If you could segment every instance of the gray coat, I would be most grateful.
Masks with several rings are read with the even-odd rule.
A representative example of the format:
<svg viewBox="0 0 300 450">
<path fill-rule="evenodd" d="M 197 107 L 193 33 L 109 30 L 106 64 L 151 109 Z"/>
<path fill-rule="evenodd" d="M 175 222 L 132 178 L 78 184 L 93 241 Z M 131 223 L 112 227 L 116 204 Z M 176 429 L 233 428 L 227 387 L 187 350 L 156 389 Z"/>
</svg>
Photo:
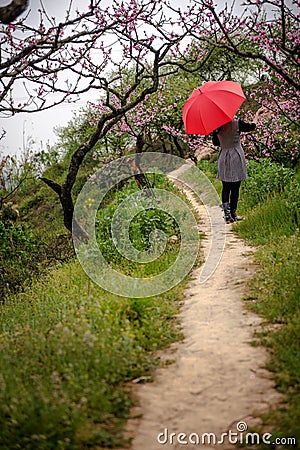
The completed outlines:
<svg viewBox="0 0 300 450">
<path fill-rule="evenodd" d="M 220 143 L 221 149 L 218 160 L 218 179 L 227 182 L 235 182 L 245 180 L 247 179 L 247 173 L 245 156 L 240 140 L 239 123 L 239 119 L 235 118 L 232 121 L 224 125 L 219 129 L 218 136 Z"/>
</svg>

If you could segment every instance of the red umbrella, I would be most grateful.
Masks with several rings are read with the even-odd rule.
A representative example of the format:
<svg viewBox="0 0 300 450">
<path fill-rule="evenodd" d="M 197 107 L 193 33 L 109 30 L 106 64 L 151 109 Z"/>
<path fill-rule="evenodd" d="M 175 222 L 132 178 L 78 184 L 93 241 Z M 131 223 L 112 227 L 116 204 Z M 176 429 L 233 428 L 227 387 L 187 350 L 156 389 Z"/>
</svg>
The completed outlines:
<svg viewBox="0 0 300 450">
<path fill-rule="evenodd" d="M 226 123 L 231 121 L 240 106 L 246 98 L 239 83 L 230 81 L 209 81 L 199 88 L 195 89 L 189 98 L 185 103 L 183 109 L 183 120 L 187 134 L 198 134 L 207 135 L 217 128 Z"/>
</svg>

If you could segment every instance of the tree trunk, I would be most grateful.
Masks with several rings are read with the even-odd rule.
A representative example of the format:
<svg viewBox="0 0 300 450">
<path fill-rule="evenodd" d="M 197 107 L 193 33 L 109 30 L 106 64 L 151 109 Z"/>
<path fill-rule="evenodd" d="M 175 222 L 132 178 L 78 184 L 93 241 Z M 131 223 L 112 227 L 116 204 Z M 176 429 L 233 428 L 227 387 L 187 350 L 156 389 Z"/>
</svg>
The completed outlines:
<svg viewBox="0 0 300 450">
<path fill-rule="evenodd" d="M 185 153 L 176 136 L 173 136 L 173 140 L 176 148 L 180 156 L 180 157 L 184 159 L 185 157 Z"/>
<path fill-rule="evenodd" d="M 63 209 L 64 219 L 64 224 L 67 229 L 71 232 L 72 232 L 73 219 L 74 207 L 71 191 L 63 185 L 62 184 L 62 188 L 60 196 L 60 201 Z"/>
<path fill-rule="evenodd" d="M 65 181 L 65 183 L 61 185 L 45 177 L 39 178 L 58 194 L 62 206 L 64 218 L 64 224 L 67 229 L 72 233 L 72 221 L 74 209 L 74 206 L 72 198 L 71 193 L 72 186 L 68 186 Z"/>
</svg>

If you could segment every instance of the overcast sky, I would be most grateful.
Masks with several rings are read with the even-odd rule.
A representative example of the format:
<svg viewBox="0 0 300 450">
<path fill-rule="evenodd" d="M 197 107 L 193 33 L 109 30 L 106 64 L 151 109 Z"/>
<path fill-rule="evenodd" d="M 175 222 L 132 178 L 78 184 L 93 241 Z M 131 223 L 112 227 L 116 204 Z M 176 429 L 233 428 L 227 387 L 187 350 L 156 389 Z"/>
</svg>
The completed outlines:
<svg viewBox="0 0 300 450">
<path fill-rule="evenodd" d="M 33 138 L 35 142 L 35 151 L 39 151 L 41 147 L 45 149 L 47 142 L 51 145 L 57 140 L 53 130 L 57 126 L 65 126 L 72 117 L 73 112 L 84 106 L 91 96 L 83 98 L 75 104 L 62 104 L 48 110 L 34 113 L 19 113 L 13 117 L 0 119 L 0 129 L 4 128 L 6 132 L 5 138 L 0 141 L 0 154 L 13 154 L 20 153 L 24 148 L 28 139 Z M 70 0 L 43 0 L 43 3 L 50 17 L 56 16 L 58 22 L 63 19 Z M 40 6 L 39 0 L 29 0 L 29 4 L 32 11 L 31 16 L 31 23 L 39 24 L 39 17 L 37 13 Z M 73 0 L 74 7 L 86 7 L 88 0 Z M 0 0 L 0 6 L 10 3 L 10 0 Z"/>
<path fill-rule="evenodd" d="M 65 126 L 72 117 L 73 113 L 85 105 L 88 100 L 94 100 L 91 92 L 82 97 L 81 101 L 75 104 L 63 104 L 46 111 L 31 113 L 20 113 L 13 117 L 5 119 L 0 119 L 0 129 L 5 129 L 6 133 L 5 137 L 0 142 L 0 154 L 19 154 L 26 146 L 28 139 L 33 138 L 35 142 L 35 151 L 39 151 L 41 147 L 45 149 L 48 142 L 51 145 L 57 140 L 53 130 L 57 126 Z M 43 0 L 43 3 L 49 15 L 56 17 L 58 21 L 63 19 L 66 10 L 70 0 Z M 38 23 L 38 16 L 37 11 L 40 4 L 39 0 L 29 0 L 31 10 L 32 8 L 31 21 Z M 73 7 L 86 7 L 88 0 L 73 0 Z M 171 3 L 175 5 L 182 5 L 189 0 L 171 0 Z M 0 0 L 0 6 L 10 3 L 10 0 Z M 237 0 L 236 6 L 238 12 L 239 6 L 244 0 Z M 225 4 L 222 0 L 217 0 L 221 7 Z M 103 3 L 110 3 L 112 0 L 103 0 Z"/>
</svg>

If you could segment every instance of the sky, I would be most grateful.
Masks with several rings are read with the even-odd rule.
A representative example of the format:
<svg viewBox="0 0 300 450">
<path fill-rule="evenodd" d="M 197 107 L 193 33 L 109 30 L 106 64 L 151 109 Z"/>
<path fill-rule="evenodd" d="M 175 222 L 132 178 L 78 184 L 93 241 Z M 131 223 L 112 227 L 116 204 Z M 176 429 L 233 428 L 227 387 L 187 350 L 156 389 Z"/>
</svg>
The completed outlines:
<svg viewBox="0 0 300 450">
<path fill-rule="evenodd" d="M 48 110 L 32 113 L 19 113 L 12 117 L 0 119 L 0 130 L 3 129 L 7 132 L 5 136 L 0 142 L 0 155 L 13 154 L 19 154 L 25 150 L 27 142 L 32 139 L 34 140 L 34 151 L 38 152 L 41 148 L 46 149 L 48 142 L 50 146 L 55 143 L 57 138 L 54 132 L 54 128 L 60 126 L 66 126 L 68 122 L 72 117 L 74 113 L 84 106 L 88 100 L 92 100 L 91 95 L 83 97 L 80 101 L 75 104 L 62 104 Z M 43 3 L 50 16 L 54 16 L 61 21 L 71 0 L 43 0 Z M 38 24 L 38 15 L 34 13 L 40 6 L 39 0 L 29 0 L 29 4 L 32 11 L 32 21 Z M 73 0 L 74 6 L 87 5 L 88 0 Z M 0 0 L 0 6 L 10 3 L 10 0 Z"/>
<path fill-rule="evenodd" d="M 0 119 L 0 132 L 3 128 L 6 132 L 5 136 L 0 142 L 0 155 L 13 154 L 19 154 L 25 150 L 28 141 L 33 139 L 34 143 L 34 151 L 37 152 L 42 148 L 46 150 L 47 144 L 52 145 L 56 142 L 57 138 L 54 132 L 54 127 L 66 126 L 68 122 L 76 111 L 85 106 L 88 100 L 93 101 L 92 91 L 80 99 L 80 101 L 73 104 L 62 104 L 48 110 L 34 113 L 19 113 L 12 117 Z M 50 16 L 55 16 L 58 20 L 62 20 L 65 12 L 69 4 L 70 0 L 43 0 L 43 3 Z M 37 11 L 40 5 L 39 0 L 29 0 L 30 7 L 32 11 L 31 15 L 33 23 L 38 23 L 38 16 Z M 88 0 L 73 0 L 74 7 L 87 6 Z M 183 6 L 186 0 L 171 0 L 171 4 L 175 6 Z M 11 0 L 0 0 L 0 6 L 10 3 Z M 243 0 L 238 0 L 235 4 L 238 12 L 239 6 Z M 222 0 L 217 0 L 221 7 L 225 4 Z M 112 0 L 102 0 L 110 4 Z"/>
</svg>

